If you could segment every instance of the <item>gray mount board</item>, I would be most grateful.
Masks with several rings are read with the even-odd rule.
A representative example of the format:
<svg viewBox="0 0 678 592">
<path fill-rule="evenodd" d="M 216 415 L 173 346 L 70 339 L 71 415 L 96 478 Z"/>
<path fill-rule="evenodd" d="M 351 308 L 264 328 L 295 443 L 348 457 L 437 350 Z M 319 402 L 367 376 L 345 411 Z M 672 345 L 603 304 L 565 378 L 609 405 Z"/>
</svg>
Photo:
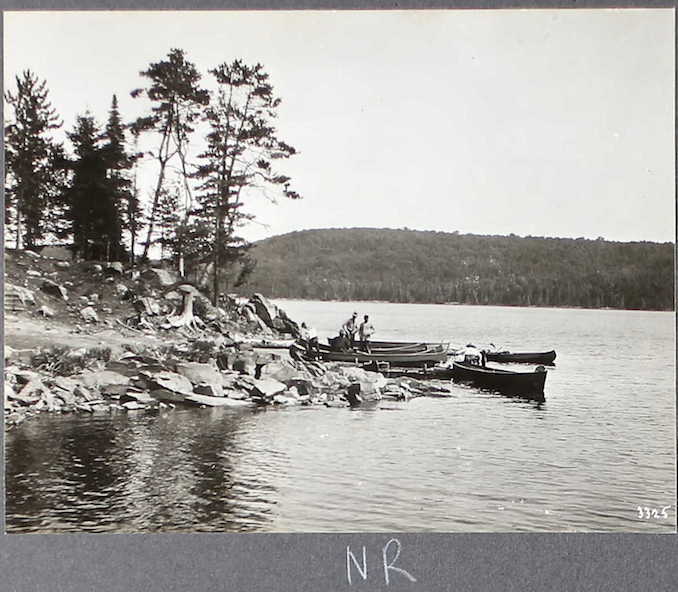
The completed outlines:
<svg viewBox="0 0 678 592">
<path fill-rule="evenodd" d="M 122 535 L 0 535 L 0 590 L 6 592 L 81 592 L 98 590 L 127 592 L 220 591 L 346 591 L 351 590 L 515 592 L 565 590 L 574 592 L 671 591 L 678 589 L 678 542 L 675 535 L 613 534 L 414 534 L 408 533 L 362 534 L 222 534 Z M 633 2 L 586 1 L 496 2 L 399 2 L 352 2 L 296 0 L 235 2 L 199 1 L 192 2 L 76 1 L 3 0 L 0 4 L 4 10 L 41 9 L 81 10 L 86 9 L 298 9 L 515 8 L 654 8 L 675 7 L 675 2 L 657 1 Z M 383 551 L 390 539 L 398 539 L 402 549 L 394 567 L 403 568 L 416 582 L 395 570 L 384 570 Z M 366 580 L 347 558 L 347 547 L 359 560 L 364 546 L 367 560 Z M 0 511 L 4 533 L 4 474 L 3 470 L 3 494 L 0 498 Z M 352 584 L 347 579 L 347 567 L 352 567 Z"/>
</svg>

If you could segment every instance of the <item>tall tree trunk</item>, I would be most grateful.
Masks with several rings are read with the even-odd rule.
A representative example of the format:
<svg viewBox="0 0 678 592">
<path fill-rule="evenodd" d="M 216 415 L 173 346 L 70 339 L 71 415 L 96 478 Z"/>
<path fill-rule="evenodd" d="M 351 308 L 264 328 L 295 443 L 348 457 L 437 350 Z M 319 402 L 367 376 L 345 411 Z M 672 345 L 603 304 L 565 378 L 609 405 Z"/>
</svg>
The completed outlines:
<svg viewBox="0 0 678 592">
<path fill-rule="evenodd" d="M 216 308 L 218 304 L 219 294 L 219 274 L 220 260 L 219 256 L 221 233 L 221 209 L 220 204 L 217 204 L 216 229 L 215 235 L 214 256 L 213 295 L 213 304 Z"/>
</svg>

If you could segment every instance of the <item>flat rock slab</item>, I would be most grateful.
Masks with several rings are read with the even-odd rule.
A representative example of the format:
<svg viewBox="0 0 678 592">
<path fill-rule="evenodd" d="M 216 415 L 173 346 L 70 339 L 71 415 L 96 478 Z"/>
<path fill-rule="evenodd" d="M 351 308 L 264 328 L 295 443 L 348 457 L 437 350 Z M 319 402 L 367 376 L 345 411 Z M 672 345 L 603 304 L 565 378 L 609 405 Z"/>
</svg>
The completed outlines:
<svg viewBox="0 0 678 592">
<path fill-rule="evenodd" d="M 57 284 L 50 280 L 44 279 L 41 285 L 41 290 L 48 294 L 64 301 L 68 301 L 68 293 L 66 288 Z"/>
<path fill-rule="evenodd" d="M 82 382 L 87 389 L 97 389 L 104 386 L 113 385 L 126 385 L 130 383 L 130 378 L 121 374 L 120 373 L 108 370 L 103 370 L 99 371 L 91 371 L 83 372 L 81 376 Z"/>
<path fill-rule="evenodd" d="M 181 403 L 185 402 L 187 395 L 180 394 L 164 388 L 154 389 L 155 390 L 150 391 L 150 396 L 159 401 L 164 402 L 177 403 Z"/>
<path fill-rule="evenodd" d="M 254 396 L 258 396 L 266 399 L 270 399 L 276 395 L 281 393 L 287 390 L 287 386 L 283 383 L 273 379 L 263 379 L 259 380 L 255 380 L 255 383 L 251 393 Z"/>
<path fill-rule="evenodd" d="M 193 387 L 190 380 L 180 374 L 166 371 L 154 374 L 148 379 L 159 388 L 167 390 L 184 395 L 189 395 L 193 394 Z"/>
<path fill-rule="evenodd" d="M 213 407 L 251 407 L 255 406 L 255 403 L 245 400 L 239 400 L 226 397 L 214 397 L 196 394 L 186 396 L 185 401 L 201 405 Z"/>
<path fill-rule="evenodd" d="M 205 383 L 209 384 L 218 385 L 222 385 L 222 376 L 217 368 L 209 364 L 205 364 L 194 362 L 181 362 L 176 364 L 176 372 L 182 375 L 195 384 Z"/>
</svg>

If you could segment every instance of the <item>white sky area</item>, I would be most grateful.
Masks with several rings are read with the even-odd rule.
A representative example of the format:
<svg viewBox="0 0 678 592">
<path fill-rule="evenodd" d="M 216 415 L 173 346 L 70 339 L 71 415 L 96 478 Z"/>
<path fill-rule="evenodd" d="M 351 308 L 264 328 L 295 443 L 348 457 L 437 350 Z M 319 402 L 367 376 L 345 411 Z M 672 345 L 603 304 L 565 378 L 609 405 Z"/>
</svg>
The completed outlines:
<svg viewBox="0 0 678 592">
<path fill-rule="evenodd" d="M 259 219 L 242 233 L 252 240 L 302 229 L 349 227 L 403 228 L 474 233 L 664 241 L 674 241 L 674 10 L 489 10 L 479 11 L 313 12 L 16 12 L 4 13 L 4 88 L 14 88 L 14 75 L 28 67 L 47 82 L 52 102 L 70 131 L 77 115 L 88 109 L 105 124 L 113 92 L 118 95 L 122 117 L 129 120 L 147 111 L 148 101 L 129 97 L 130 90 L 147 84 L 138 74 L 173 48 L 182 48 L 208 80 L 207 70 L 236 58 L 263 63 L 282 102 L 277 123 L 278 135 L 300 151 L 280 167 L 305 199 L 271 204 L 262 196 L 250 195 L 248 209 Z M 150 162 L 140 170 L 139 185 L 144 197 L 152 192 L 154 177 Z M 199 153 L 200 139 L 193 140 L 192 157 Z"/>
</svg>

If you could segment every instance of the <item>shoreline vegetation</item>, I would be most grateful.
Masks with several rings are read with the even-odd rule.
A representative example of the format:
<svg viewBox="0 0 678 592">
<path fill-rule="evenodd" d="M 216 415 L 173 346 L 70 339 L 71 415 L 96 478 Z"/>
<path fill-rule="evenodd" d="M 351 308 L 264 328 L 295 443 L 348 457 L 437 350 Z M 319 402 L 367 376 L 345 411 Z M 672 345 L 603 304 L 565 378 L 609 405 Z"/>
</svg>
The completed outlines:
<svg viewBox="0 0 678 592">
<path fill-rule="evenodd" d="M 453 303 L 478 305 L 674 311 L 674 243 L 630 242 L 626 243 L 585 239 L 478 235 L 401 229 L 352 228 L 304 230 L 269 238 L 256 243 L 252 252 L 258 263 L 248 280 L 248 290 L 263 293 L 266 297 L 308 300 L 367 301 L 431 304 Z"/>
<path fill-rule="evenodd" d="M 380 304 L 413 304 L 443 306 L 478 306 L 520 308 L 553 309 L 572 310 L 588 310 L 597 311 L 606 310 L 610 311 L 649 312 L 675 312 L 675 308 L 665 309 L 639 308 L 591 307 L 559 305 L 561 306 L 543 305 L 501 304 L 476 304 L 457 302 L 395 302 L 387 300 L 369 299 L 362 300 L 316 299 L 307 299 L 287 297 L 271 297 L 272 300 L 283 301 L 301 301 L 337 303 L 363 303 L 367 304 L 371 303 Z"/>
</svg>

